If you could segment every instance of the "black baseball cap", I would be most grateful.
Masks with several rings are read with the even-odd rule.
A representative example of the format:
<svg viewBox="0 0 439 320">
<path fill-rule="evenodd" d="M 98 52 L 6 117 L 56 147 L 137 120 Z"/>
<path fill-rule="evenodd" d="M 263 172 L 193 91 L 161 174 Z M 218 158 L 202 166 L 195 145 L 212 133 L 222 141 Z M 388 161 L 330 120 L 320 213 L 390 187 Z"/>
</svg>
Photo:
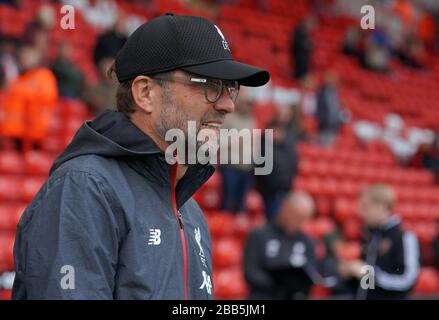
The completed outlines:
<svg viewBox="0 0 439 320">
<path fill-rule="evenodd" d="M 138 27 L 128 39 L 116 57 L 115 63 L 117 79 L 121 82 L 132 79 L 139 75 L 149 75 L 179 69 L 205 77 L 226 80 L 235 80 L 244 86 L 256 87 L 266 84 L 270 77 L 268 72 L 260 68 L 233 60 L 229 45 L 220 28 L 205 18 L 194 16 L 179 16 L 169 13 L 147 22 Z"/>
</svg>

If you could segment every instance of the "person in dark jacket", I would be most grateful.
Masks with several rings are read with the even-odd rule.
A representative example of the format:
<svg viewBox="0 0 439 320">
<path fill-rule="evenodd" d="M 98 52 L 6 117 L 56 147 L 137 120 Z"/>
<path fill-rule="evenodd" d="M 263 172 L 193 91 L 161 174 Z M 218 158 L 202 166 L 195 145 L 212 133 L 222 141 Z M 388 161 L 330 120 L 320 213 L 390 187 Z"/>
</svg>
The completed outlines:
<svg viewBox="0 0 439 320">
<path fill-rule="evenodd" d="M 169 154 L 170 143 L 166 138 L 167 131 L 179 128 L 187 142 L 188 121 L 195 121 L 197 130 L 204 128 L 215 133 L 226 114 L 232 112 L 240 84 L 252 86 L 264 85 L 269 79 L 269 72 L 233 60 L 224 37 L 217 27 L 204 18 L 166 14 L 141 25 L 132 35 L 116 57 L 114 70 L 120 83 L 117 95 L 117 111 L 107 111 L 93 121 L 86 121 L 78 131 L 70 144 L 54 163 L 49 177 L 25 211 L 19 222 L 14 249 L 16 275 L 13 287 L 13 299 L 213 299 L 211 240 L 204 216 L 191 195 L 214 173 L 211 164 L 176 162 L 182 155 L 178 152 Z M 153 48 L 170 48 L 157 51 Z"/>
<path fill-rule="evenodd" d="M 438 269 L 439 271 L 439 235 L 437 235 L 433 240 L 431 246 L 432 244 L 432 247 L 434 255 L 434 261 L 436 269 Z M 436 221 L 436 224 L 439 229 L 439 221 Z"/>
<path fill-rule="evenodd" d="M 422 163 L 424 167 L 432 171 L 433 174 L 435 178 L 436 184 L 439 184 L 439 130 L 437 130 L 435 134 L 433 142 L 431 145 L 427 145 L 424 152 L 422 156 Z"/>
<path fill-rule="evenodd" d="M 114 60 L 109 58 L 104 58 L 100 60 L 99 65 L 97 69 L 98 73 L 98 79 L 95 83 L 86 85 L 83 94 L 83 98 L 92 114 L 96 116 L 108 109 L 116 109 L 116 94 L 118 86 L 117 80 L 112 77 L 108 77 L 107 73 L 109 68 L 114 64 Z"/>
<path fill-rule="evenodd" d="M 260 175 L 256 177 L 257 188 L 263 198 L 266 216 L 268 220 L 274 219 L 286 195 L 292 189 L 293 179 L 297 175 L 298 159 L 298 155 L 296 151 L 296 137 L 289 124 L 289 118 L 285 116 L 283 109 L 289 107 L 280 107 L 274 120 L 268 127 L 273 129 L 273 147 L 271 156 L 273 160 L 273 169 L 271 173 L 267 175 Z M 261 154 L 267 157 L 271 155 L 265 155 L 265 148 L 262 144 Z"/>
<path fill-rule="evenodd" d="M 292 32 L 291 48 L 290 51 L 292 63 L 294 67 L 294 77 L 297 79 L 301 79 L 305 77 L 308 73 L 310 68 L 311 56 L 314 46 L 311 35 L 312 30 L 315 28 L 316 22 L 316 18 L 310 15 L 303 19 Z"/>
<path fill-rule="evenodd" d="M 94 63 L 98 69 L 102 59 L 114 59 L 119 51 L 127 40 L 126 23 L 126 18 L 123 12 L 119 12 L 116 22 L 111 30 L 102 34 L 97 38 L 96 45 L 94 49 L 93 55 Z"/>
<path fill-rule="evenodd" d="M 314 204 L 312 199 L 307 193 L 293 192 L 286 197 L 279 214 L 274 221 L 269 222 L 261 228 L 254 230 L 249 234 L 244 252 L 244 272 L 245 278 L 250 288 L 248 299 L 272 299 L 285 300 L 306 298 L 309 292 L 317 271 L 313 240 L 302 232 L 303 225 L 314 213 Z"/>
<path fill-rule="evenodd" d="M 251 158 L 251 148 L 246 148 L 249 154 L 243 155 L 240 163 L 219 166 L 219 170 L 221 174 L 223 183 L 222 196 L 223 194 L 221 209 L 234 213 L 239 213 L 245 211 L 245 199 L 248 192 L 252 186 L 253 178 L 253 164 L 244 163 L 243 159 L 247 157 Z M 231 129 L 235 129 L 239 131 L 251 130 L 255 129 L 255 121 L 252 113 L 253 107 L 253 103 L 247 98 L 241 96 L 236 105 L 235 112 L 225 119 L 223 128 Z M 228 144 L 228 150 L 229 154 L 235 153 L 239 153 L 245 142 L 243 138 Z"/>
<path fill-rule="evenodd" d="M 339 270 L 342 277 L 351 280 L 356 286 L 354 297 L 359 300 L 366 299 L 370 300 L 407 299 L 410 292 L 416 282 L 420 268 L 420 251 L 417 237 L 412 233 L 401 229 L 400 224 L 401 220 L 393 211 L 396 199 L 394 190 L 390 187 L 385 185 L 373 185 L 363 190 L 359 202 L 359 212 L 367 227 L 364 244 L 362 260 L 341 262 Z"/>
<path fill-rule="evenodd" d="M 54 62 L 51 66 L 51 69 L 57 79 L 57 83 L 60 96 L 64 97 L 75 98 L 81 98 L 83 88 L 84 84 L 84 76 L 80 69 L 72 63 L 70 58 L 71 54 L 71 46 L 69 42 L 64 42 L 60 44 L 59 52 Z"/>
<path fill-rule="evenodd" d="M 317 94 L 317 102 L 316 119 L 318 123 L 320 137 L 319 138 L 321 144 L 325 145 L 329 145 L 333 144 L 336 137 L 336 135 L 345 121 L 346 116 L 342 108 L 338 94 L 338 79 L 337 74 L 332 71 L 328 71 L 325 75 L 324 81 Z"/>
</svg>

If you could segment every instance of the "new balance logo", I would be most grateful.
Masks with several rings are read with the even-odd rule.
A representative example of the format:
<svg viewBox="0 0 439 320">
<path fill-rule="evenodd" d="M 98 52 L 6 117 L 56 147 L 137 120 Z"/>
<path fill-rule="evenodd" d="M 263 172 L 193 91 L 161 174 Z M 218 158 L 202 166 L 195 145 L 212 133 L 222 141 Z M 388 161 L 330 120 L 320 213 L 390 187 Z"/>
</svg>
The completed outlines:
<svg viewBox="0 0 439 320">
<path fill-rule="evenodd" d="M 149 238 L 148 245 L 160 245 L 161 241 L 161 237 L 160 239 L 161 234 L 161 230 L 159 229 L 150 229 L 149 232 Z"/>
</svg>

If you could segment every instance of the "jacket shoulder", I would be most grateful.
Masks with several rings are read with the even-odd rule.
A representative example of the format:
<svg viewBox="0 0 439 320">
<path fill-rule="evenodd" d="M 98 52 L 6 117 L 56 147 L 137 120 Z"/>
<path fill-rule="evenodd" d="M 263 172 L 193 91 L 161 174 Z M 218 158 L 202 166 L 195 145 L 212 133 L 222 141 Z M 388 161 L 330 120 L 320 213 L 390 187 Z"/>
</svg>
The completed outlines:
<svg viewBox="0 0 439 320">
<path fill-rule="evenodd" d="M 250 231 L 248 235 L 248 238 L 255 239 L 264 239 L 274 234 L 272 227 L 266 224 L 257 227 Z"/>
<path fill-rule="evenodd" d="M 113 158 L 105 157 L 93 154 L 87 155 L 82 155 L 66 161 L 53 171 L 49 179 L 53 177 L 55 179 L 71 171 L 80 171 L 102 177 L 111 176 L 111 171 L 115 169 L 117 165 L 117 160 Z"/>
</svg>

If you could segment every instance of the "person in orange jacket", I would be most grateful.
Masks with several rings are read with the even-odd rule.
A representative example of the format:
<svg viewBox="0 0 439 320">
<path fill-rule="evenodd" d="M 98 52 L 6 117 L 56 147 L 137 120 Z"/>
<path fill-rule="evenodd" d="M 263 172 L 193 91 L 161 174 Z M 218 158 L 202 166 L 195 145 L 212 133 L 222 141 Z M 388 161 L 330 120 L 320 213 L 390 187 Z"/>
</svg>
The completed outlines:
<svg viewBox="0 0 439 320">
<path fill-rule="evenodd" d="M 58 95 L 56 79 L 52 72 L 48 68 L 40 66 L 41 54 L 38 49 L 30 46 L 23 46 L 19 52 L 19 63 L 21 74 L 5 89 L 4 103 L 0 108 L 0 135 L 17 140 L 26 140 L 38 143 L 47 133 L 49 122 L 54 110 Z"/>
</svg>

